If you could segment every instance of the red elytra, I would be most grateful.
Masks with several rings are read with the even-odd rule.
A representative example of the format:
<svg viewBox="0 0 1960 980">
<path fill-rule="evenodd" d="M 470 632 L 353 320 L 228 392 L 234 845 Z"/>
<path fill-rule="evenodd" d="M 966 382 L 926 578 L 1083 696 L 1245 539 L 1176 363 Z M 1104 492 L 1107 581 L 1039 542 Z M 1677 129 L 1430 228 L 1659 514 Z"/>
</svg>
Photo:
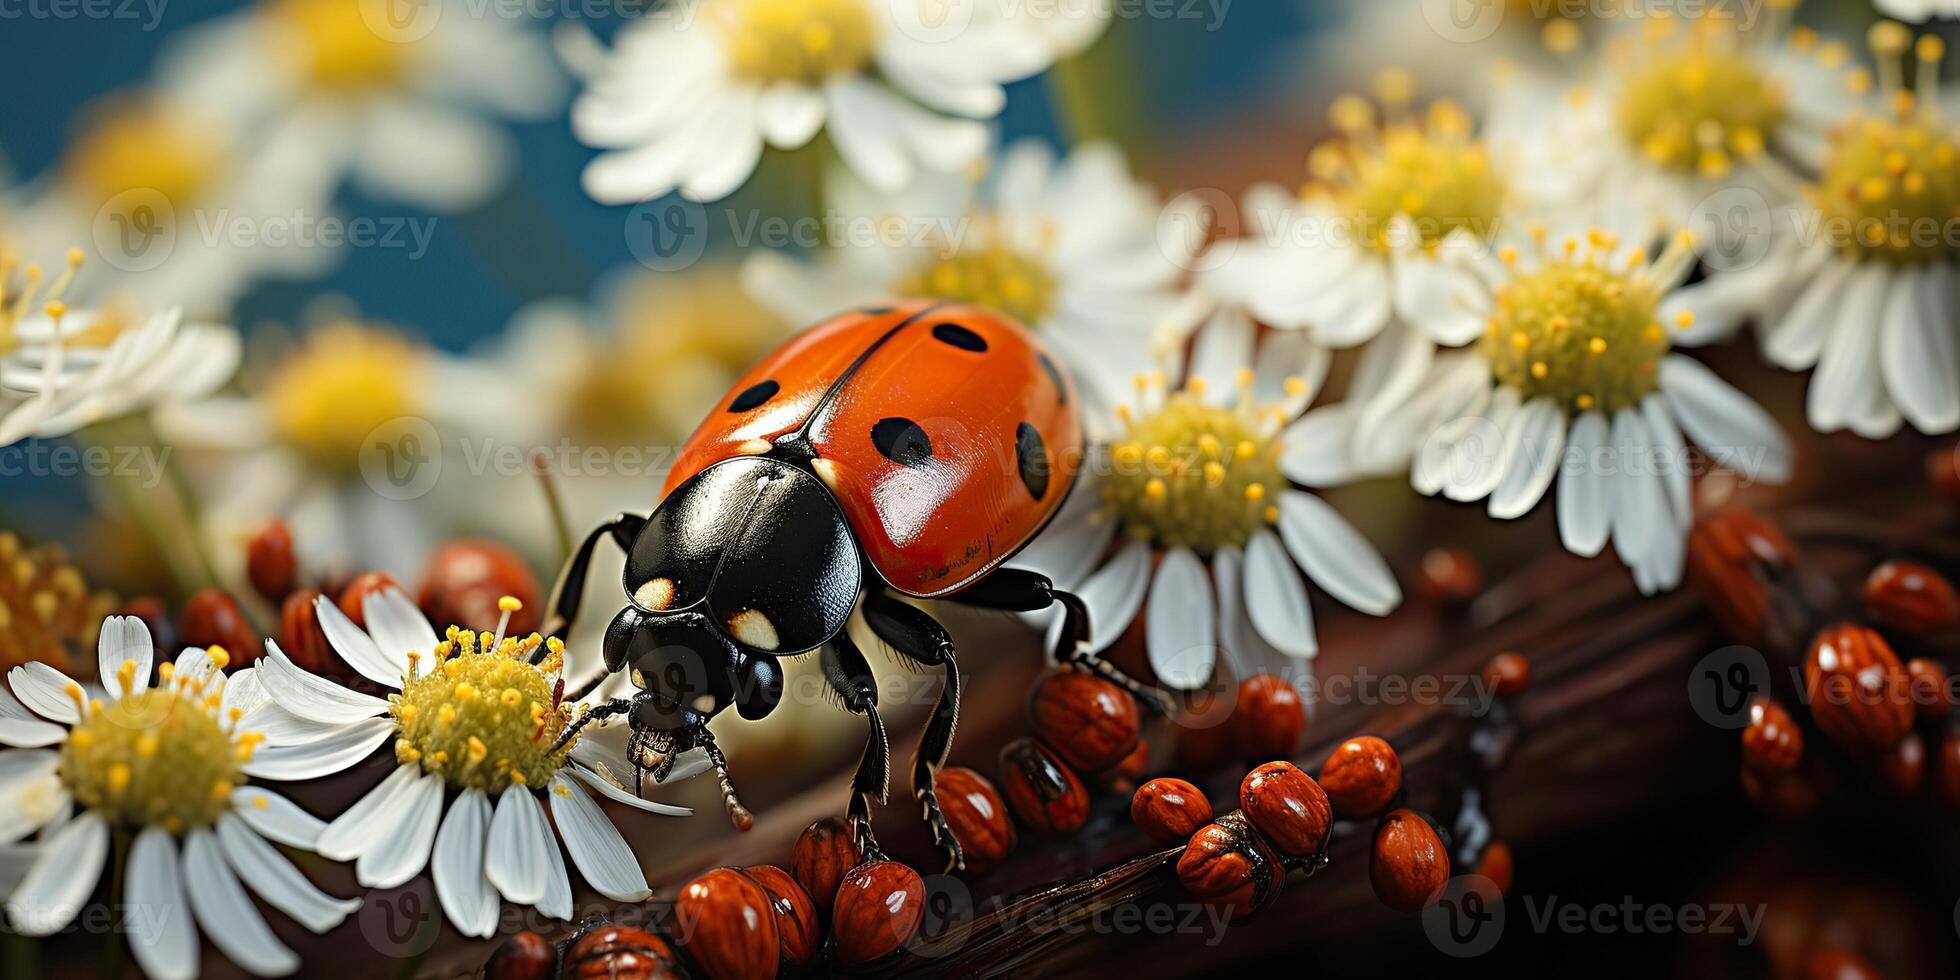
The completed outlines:
<svg viewBox="0 0 1960 980">
<path fill-rule="evenodd" d="M 1005 561 L 1047 522 L 1071 489 L 1083 452 L 1079 398 L 1055 360 L 1026 329 L 988 309 L 916 300 L 840 315 L 800 335 L 750 368 L 684 444 L 665 485 L 666 494 L 707 467 L 804 428 L 864 555 L 894 589 L 919 597 L 947 596 Z"/>
</svg>

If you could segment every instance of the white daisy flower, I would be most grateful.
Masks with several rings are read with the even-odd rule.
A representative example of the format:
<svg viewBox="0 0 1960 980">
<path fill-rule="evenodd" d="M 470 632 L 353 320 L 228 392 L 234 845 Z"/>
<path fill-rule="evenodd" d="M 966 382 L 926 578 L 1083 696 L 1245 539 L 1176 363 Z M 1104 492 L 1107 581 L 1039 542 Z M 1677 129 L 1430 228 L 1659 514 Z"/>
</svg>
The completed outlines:
<svg viewBox="0 0 1960 980">
<path fill-rule="evenodd" d="M 284 519 L 305 547 L 310 571 L 330 573 L 358 567 L 408 576 L 433 544 L 432 529 L 414 508 L 444 468 L 444 454 L 461 434 L 497 430 L 511 414 L 524 411 L 522 399 L 486 397 L 509 383 L 486 366 L 443 354 L 393 329 L 343 312 L 329 312 L 259 371 L 248 372 L 249 390 L 168 405 L 155 416 L 159 430 L 179 451 L 201 507 L 203 528 L 223 581 L 243 583 L 243 542 L 270 518 Z M 363 457 L 392 452 L 391 465 L 363 470 Z"/>
<path fill-rule="evenodd" d="M 1373 106 L 1359 96 L 1344 95 L 1335 101 L 1331 118 L 1344 135 L 1317 147 L 1309 160 L 1314 179 L 1297 198 L 1270 184 L 1253 187 L 1243 202 L 1243 236 L 1220 241 L 1198 260 L 1195 287 L 1170 321 L 1174 328 L 1231 306 L 1269 327 L 1305 331 L 1314 344 L 1329 348 L 1349 348 L 1374 339 L 1393 321 L 1406 324 L 1436 345 L 1458 346 L 1477 338 L 1483 324 L 1453 299 L 1460 292 L 1478 289 L 1461 257 L 1486 248 L 1515 209 L 1512 192 L 1489 147 L 1472 133 L 1470 119 L 1453 101 L 1436 101 L 1420 119 L 1409 112 L 1410 77 L 1390 71 L 1379 81 L 1388 117 L 1379 120 Z"/>
<path fill-rule="evenodd" d="M 584 189 L 604 204 L 654 199 L 675 190 L 693 201 L 716 201 L 741 187 L 755 170 L 765 145 L 786 151 L 804 147 L 823 130 L 845 164 L 868 184 L 886 192 L 904 187 L 921 171 L 955 172 L 982 159 L 988 146 L 987 121 L 1005 106 L 1003 84 L 1036 74 L 1066 52 L 1089 42 L 1101 19 L 1054 18 L 1046 5 L 961 4 L 950 12 L 927 0 L 698 0 L 666 7 L 624 28 L 572 107 L 573 130 L 583 142 L 606 149 L 584 172 Z"/>
<path fill-rule="evenodd" d="M 181 306 L 196 316 L 223 313 L 255 280 L 300 279 L 320 275 L 337 259 L 338 251 L 298 234 L 278 236 L 272 232 L 330 216 L 330 191 L 317 176 L 313 151 L 278 141 L 261 141 L 211 107 L 157 88 L 130 95 L 111 95 L 78 116 L 82 123 L 55 164 L 12 192 L 8 236 L 27 254 L 55 254 L 73 243 L 86 242 L 104 265 L 93 272 L 104 290 L 154 308 Z"/>
<path fill-rule="evenodd" d="M 439 0 L 415 5 L 406 24 L 391 21 L 393 7 L 343 0 L 262 0 L 250 9 L 175 35 L 158 71 L 160 84 L 192 104 L 205 106 L 250 128 L 330 187 L 349 174 L 363 193 L 444 212 L 474 207 L 503 185 L 515 161 L 515 146 L 499 120 L 540 121 L 557 111 L 567 96 L 566 80 L 553 63 L 546 35 L 523 18 L 505 16 L 470 0 Z"/>
<path fill-rule="evenodd" d="M 1640 250 L 1620 251 L 1612 235 L 1598 231 L 1523 255 L 1506 248 L 1502 266 L 1485 272 L 1494 288 L 1465 300 L 1487 321 L 1486 336 L 1476 347 L 1423 362 L 1405 357 L 1406 338 L 1388 337 L 1364 356 L 1346 402 L 1316 410 L 1286 430 L 1281 472 L 1308 485 L 1330 485 L 1407 468 L 1418 491 L 1466 502 L 1487 499 L 1490 516 L 1510 520 L 1531 511 L 1557 478 L 1557 519 L 1564 547 L 1577 555 L 1596 556 L 1610 540 L 1644 593 L 1670 589 L 1680 582 L 1691 511 L 1687 442 L 1750 479 L 1779 482 L 1789 477 L 1792 448 L 1765 411 L 1692 358 L 1669 352 L 1695 318 L 1669 295 L 1694 266 L 1692 238 L 1683 233 L 1651 264 Z"/>
<path fill-rule="evenodd" d="M 1932 19 L 1949 19 L 1960 18 L 1960 0 L 1874 0 L 1874 6 L 1884 15 L 1915 23 L 1922 23 Z"/>
<path fill-rule="evenodd" d="M 323 598 L 315 608 L 333 649 L 367 680 L 397 692 L 382 700 L 300 669 L 271 640 L 255 670 L 269 699 L 246 723 L 263 725 L 267 741 L 246 769 L 261 778 L 310 779 L 345 770 L 391 739 L 397 769 L 320 833 L 316 850 L 328 858 L 355 862 L 356 879 L 367 888 L 394 888 L 431 866 L 439 903 L 452 924 L 466 936 L 489 937 L 497 926 L 501 898 L 563 920 L 573 915 L 572 894 L 559 843 L 594 890 L 617 901 L 637 901 L 651 894 L 638 861 L 589 791 L 645 812 L 684 817 L 692 810 L 641 799 L 618 782 L 632 764 L 590 726 L 561 748 L 558 737 L 575 718 L 573 706 L 562 702 L 563 645 L 534 635 L 521 639 L 502 635 L 517 600 L 504 599 L 504 620 L 495 634 L 453 629 L 442 640 L 404 592 L 390 589 L 366 597 L 364 631 Z M 687 758 L 669 779 L 701 771 L 697 758 Z"/>
<path fill-rule="evenodd" d="M 1805 187 L 1805 203 L 1773 217 L 1761 254 L 1746 240 L 1733 267 L 1683 290 L 1685 300 L 1715 317 L 1701 329 L 1713 336 L 1729 333 L 1750 315 L 1758 316 L 1765 356 L 1789 370 L 1817 369 L 1808 389 L 1807 420 L 1820 433 L 1848 429 L 1869 439 L 1890 436 L 1906 421 L 1923 433 L 1940 434 L 1960 428 L 1960 257 L 1954 233 L 1960 208 L 1960 131 L 1942 113 L 1937 82 L 1945 44 L 1929 34 L 1914 45 L 1902 25 L 1886 21 L 1871 31 L 1884 85 L 1833 129 L 1817 182 Z M 1904 91 L 1900 61 L 1916 60 L 1917 92 Z"/>
<path fill-rule="evenodd" d="M 1172 302 L 1183 267 L 1160 247 L 1157 235 L 1161 205 L 1154 191 L 1132 178 L 1118 149 L 1106 143 L 1082 146 L 1059 164 L 1045 143 L 1027 139 L 1008 148 L 991 179 L 981 184 L 953 175 L 928 175 L 899 194 L 878 192 L 844 176 L 832 182 L 830 220 L 842 229 L 835 244 L 808 262 L 760 249 L 746 259 L 742 275 L 752 294 L 793 323 L 813 323 L 848 308 L 903 297 L 941 298 L 1000 310 L 1033 329 L 1084 380 L 1086 398 L 1108 406 L 1127 391 L 1128 379 L 1155 368 L 1148 349 L 1154 323 Z M 1103 387 L 1102 380 L 1121 378 L 1115 387 Z"/>
<path fill-rule="evenodd" d="M 0 753 L 0 842 L 10 845 L 37 834 L 20 879 L 9 888 L 5 911 L 14 932 L 39 937 L 63 930 L 89 901 L 110 858 L 112 840 L 130 839 L 125 866 L 114 871 L 124 890 L 108 900 L 125 910 L 121 923 L 138 966 L 153 979 L 188 978 L 200 975 L 200 932 L 239 967 L 261 976 L 282 976 L 298 971 L 301 959 L 275 936 L 252 902 L 252 894 L 316 933 L 332 929 L 360 904 L 358 899 L 336 899 L 316 889 L 271 843 L 314 851 L 325 826 L 293 803 L 246 780 L 263 736 L 241 721 L 264 699 L 253 670 L 226 679 L 223 650 L 185 650 L 174 662 L 155 665 L 159 686 L 150 687 L 154 656 L 148 627 L 134 617 L 110 617 L 102 626 L 98 655 L 102 689 L 89 689 L 38 662 L 14 668 L 7 677 L 14 696 L 0 692 L 0 742 L 12 747 Z"/>
<path fill-rule="evenodd" d="M 95 422 L 169 403 L 204 397 L 228 380 L 240 361 L 240 340 L 231 328 L 214 324 L 185 324 L 179 309 L 141 316 L 127 300 L 73 310 L 63 298 L 84 260 L 80 249 L 70 249 L 65 268 L 43 292 L 42 271 L 34 264 L 18 270 L 12 253 L 0 254 L 0 447 L 28 437 L 50 438 L 68 434 Z"/>
<path fill-rule="evenodd" d="M 1115 434 L 1102 442 L 1060 517 L 1014 563 L 1036 569 L 1079 594 L 1090 609 L 1092 651 L 1109 648 L 1141 614 L 1150 662 L 1160 682 L 1186 691 L 1205 684 L 1222 649 L 1241 678 L 1263 670 L 1297 676 L 1318 650 L 1305 578 L 1336 599 L 1363 612 L 1382 616 L 1400 604 L 1401 590 L 1384 560 L 1360 534 L 1319 497 L 1293 488 L 1279 467 L 1289 448 L 1280 430 L 1306 407 L 1328 370 L 1329 354 L 1297 332 L 1268 332 L 1261 341 L 1251 320 L 1225 315 L 1197 332 L 1188 363 L 1178 368 L 1182 344 L 1163 356 L 1170 370 L 1128 380 L 1134 396 L 1118 406 L 1104 426 Z"/>
<path fill-rule="evenodd" d="M 1499 100 L 1492 122 L 1511 128 L 1537 130 L 1520 180 L 1532 186 L 1534 198 L 1562 201 L 1561 212 L 1652 240 L 1688 223 L 1698 207 L 1723 190 L 1745 186 L 1776 204 L 1783 186 L 1762 176 L 1765 167 L 1806 167 L 1820 155 L 1825 129 L 1870 81 L 1869 73 L 1847 69 L 1851 51 L 1840 43 L 1822 41 L 1813 30 L 1789 27 L 1791 2 L 1772 2 L 1757 30 L 1744 34 L 1731 19 L 1710 17 L 1689 20 L 1656 14 L 1639 29 L 1618 33 L 1606 43 L 1594 80 L 1573 89 L 1547 125 L 1538 99 Z"/>
</svg>

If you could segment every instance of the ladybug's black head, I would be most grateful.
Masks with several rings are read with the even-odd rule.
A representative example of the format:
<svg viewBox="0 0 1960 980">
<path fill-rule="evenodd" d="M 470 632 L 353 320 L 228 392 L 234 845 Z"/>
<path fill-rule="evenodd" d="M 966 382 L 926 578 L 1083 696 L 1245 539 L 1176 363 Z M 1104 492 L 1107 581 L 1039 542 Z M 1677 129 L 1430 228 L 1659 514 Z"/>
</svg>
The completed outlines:
<svg viewBox="0 0 1960 980">
<path fill-rule="evenodd" d="M 859 596 L 863 566 L 856 543 L 836 501 L 814 474 L 782 460 L 760 457 L 739 457 L 716 463 L 679 485 L 650 517 L 629 551 L 623 585 L 642 621 L 658 625 L 672 642 L 688 645 L 705 658 L 737 654 L 770 657 L 813 650 L 841 632 Z"/>
<path fill-rule="evenodd" d="M 613 671 L 627 670 L 632 683 L 644 693 L 636 701 L 629 718 L 636 730 L 681 733 L 699 730 L 732 703 L 743 717 L 753 720 L 767 715 L 781 699 L 783 680 L 775 658 L 743 651 L 697 611 L 651 615 L 630 604 L 609 625 L 604 643 L 606 666 Z"/>
</svg>

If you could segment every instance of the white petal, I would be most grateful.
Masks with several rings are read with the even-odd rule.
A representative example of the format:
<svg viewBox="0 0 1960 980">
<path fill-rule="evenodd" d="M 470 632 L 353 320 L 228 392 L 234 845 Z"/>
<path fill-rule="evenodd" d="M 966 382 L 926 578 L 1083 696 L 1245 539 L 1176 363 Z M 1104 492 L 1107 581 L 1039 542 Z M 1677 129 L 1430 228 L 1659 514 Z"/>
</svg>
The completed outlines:
<svg viewBox="0 0 1960 980">
<path fill-rule="evenodd" d="M 1090 650 L 1095 653 L 1106 649 L 1120 637 L 1135 618 L 1147 593 L 1151 561 L 1150 547 L 1144 541 L 1132 540 L 1086 581 L 1078 593 L 1090 610 L 1091 618 Z"/>
<path fill-rule="evenodd" d="M 1565 444 L 1566 422 L 1564 414 L 1549 397 L 1540 397 L 1526 404 L 1513 419 L 1506 433 L 1507 470 L 1490 497 L 1488 511 L 1491 517 L 1508 520 L 1522 516 L 1536 506 L 1558 473 Z"/>
<path fill-rule="evenodd" d="M 378 842 L 359 857 L 356 864 L 357 881 L 369 888 L 392 888 L 416 876 L 427 866 L 431 848 L 441 816 L 445 785 L 442 777 L 429 773 L 412 783 L 400 798 L 389 801 L 396 819 L 381 824 Z M 378 818 L 385 821 L 390 812 L 384 810 Z"/>
<path fill-rule="evenodd" d="M 382 651 L 368 634 L 355 624 L 330 600 L 322 596 L 315 599 L 316 617 L 335 652 L 366 679 L 389 687 L 400 688 L 408 665 L 405 650 Z"/>
<path fill-rule="evenodd" d="M 499 907 L 497 893 L 485 875 L 485 841 L 491 819 L 490 805 L 483 791 L 472 789 L 460 794 L 443 821 L 433 860 L 433 875 L 439 901 L 452 924 L 466 936 L 485 938 L 494 933 Z M 528 796 L 530 791 L 521 785 L 510 789 Z"/>
<path fill-rule="evenodd" d="M 142 971 L 153 980 L 196 977 L 199 969 L 199 945 L 191 907 L 185 892 L 175 838 L 158 826 L 146 826 L 137 836 L 129 853 L 126 866 L 127 892 L 123 899 L 122 930 L 128 934 L 128 945 Z"/>
<path fill-rule="evenodd" d="M 803 86 L 785 83 L 772 86 L 762 94 L 757 106 L 758 117 L 763 134 L 772 146 L 782 149 L 795 149 L 809 142 L 824 122 L 826 109 L 822 94 Z"/>
<path fill-rule="evenodd" d="M 1243 574 L 1244 556 L 1238 548 L 1224 548 L 1214 554 L 1211 565 L 1218 600 L 1217 619 L 1220 646 L 1236 677 L 1243 678 L 1259 673 L 1285 674 L 1289 669 L 1297 669 L 1302 662 L 1288 657 L 1261 638 L 1246 613 L 1244 601 Z"/>
<path fill-rule="evenodd" d="M 274 700 L 284 709 L 302 718 L 326 724 L 348 724 L 386 714 L 388 706 L 385 700 L 358 692 L 299 667 L 288 658 L 273 640 L 266 639 L 266 655 L 255 666 L 261 683 Z"/>
<path fill-rule="evenodd" d="M 1567 440 L 1568 448 L 1559 480 L 1556 507 L 1561 538 L 1568 551 L 1586 557 L 1597 555 L 1607 542 L 1610 526 L 1612 482 L 1606 474 L 1607 462 L 1604 458 L 1608 433 L 1606 418 L 1599 411 L 1588 411 L 1572 422 Z"/>
<path fill-rule="evenodd" d="M 148 687 L 154 656 L 151 635 L 145 621 L 135 616 L 110 616 L 103 621 L 98 642 L 98 679 L 109 690 L 113 698 Z M 116 680 L 120 666 L 126 660 L 135 662 L 136 666 L 128 691 L 122 689 Z"/>
<path fill-rule="evenodd" d="M 200 828 L 191 832 L 184 851 L 184 868 L 190 904 L 205 935 L 234 963 L 259 976 L 284 976 L 298 970 L 300 958 L 276 938 L 225 861 L 215 836 L 208 829 Z"/>
<path fill-rule="evenodd" d="M 1333 597 L 1355 609 L 1380 617 L 1400 605 L 1402 594 L 1391 570 L 1379 552 L 1328 503 L 1313 494 L 1288 490 L 1280 496 L 1278 529 L 1288 551 L 1308 577 Z"/>
<path fill-rule="evenodd" d="M 1181 690 L 1200 688 L 1213 672 L 1218 648 L 1215 628 L 1212 584 L 1203 562 L 1188 548 L 1178 547 L 1165 553 L 1151 585 L 1146 620 L 1146 641 L 1149 660 L 1160 682 Z"/>
<path fill-rule="evenodd" d="M 263 747 L 280 747 L 312 743 L 336 734 L 347 726 L 317 722 L 303 718 L 285 709 L 275 702 L 268 701 L 249 714 L 242 717 L 238 726 L 243 731 L 254 732 L 264 737 Z"/>
<path fill-rule="evenodd" d="M 1774 364 L 1792 370 L 1809 368 L 1816 363 L 1833 328 L 1839 321 L 1838 312 L 1845 300 L 1849 281 L 1859 268 L 1858 262 L 1833 261 L 1828 263 L 1803 288 L 1788 313 L 1765 331 L 1763 344 L 1765 356 Z"/>
<path fill-rule="evenodd" d="M 1247 614 L 1261 637 L 1280 651 L 1296 658 L 1309 658 L 1318 652 L 1308 597 L 1299 574 L 1279 538 L 1270 530 L 1262 528 L 1254 533 L 1246 549 L 1244 565 L 1244 591 Z"/>
<path fill-rule="evenodd" d="M 363 604 L 363 614 L 375 643 L 387 661 L 409 663 L 408 653 L 415 652 L 424 672 L 433 664 L 433 651 L 439 640 L 435 629 L 407 595 L 397 588 L 388 588 L 366 595 Z M 400 684 L 398 676 L 389 683 Z"/>
<path fill-rule="evenodd" d="M 1194 342 L 1187 378 L 1202 379 L 1206 388 L 1206 400 L 1219 405 L 1231 405 L 1238 397 L 1236 379 L 1239 372 L 1248 369 L 1253 362 L 1255 329 L 1253 322 L 1236 306 L 1221 307 L 1198 332 Z"/>
<path fill-rule="evenodd" d="M 574 911 L 571 888 L 568 875 L 558 841 L 554 838 L 546 841 L 544 852 L 548 862 L 546 872 L 547 889 L 544 898 L 533 905 L 539 912 L 549 917 L 569 921 Z"/>
<path fill-rule="evenodd" d="M 333 735 L 316 742 L 284 746 L 260 746 L 243 768 L 246 774 L 258 778 L 290 781 L 315 778 L 344 770 L 362 761 L 394 732 L 396 726 L 390 717 L 368 719 L 337 729 Z"/>
<path fill-rule="evenodd" d="M 1659 385 L 1673 410 L 1674 417 L 1688 437 L 1718 460 L 1746 477 L 1773 483 L 1785 482 L 1790 476 L 1793 452 L 1787 438 L 1766 411 L 1695 360 L 1678 354 L 1664 358 L 1659 374 Z"/>
<path fill-rule="evenodd" d="M 651 893 L 637 859 L 600 808 L 576 783 L 561 772 L 553 775 L 549 788 L 552 816 L 575 865 L 593 889 L 616 901 L 639 901 Z"/>
<path fill-rule="evenodd" d="M 220 716 L 229 717 L 233 709 L 237 710 L 241 719 L 269 703 L 271 697 L 264 689 L 256 666 L 247 666 L 231 674 L 226 681 L 220 700 Z"/>
<path fill-rule="evenodd" d="M 568 769 L 582 781 L 611 799 L 644 812 L 670 816 L 692 816 L 692 808 L 658 802 L 637 797 L 627 790 L 609 782 L 597 774 L 580 766 L 573 766 Z M 684 756 L 676 764 L 665 782 L 671 784 L 700 772 L 688 772 L 683 769 L 683 764 L 690 756 Z"/>
<path fill-rule="evenodd" d="M 23 705 L 46 719 L 70 725 L 76 724 L 80 717 L 76 703 L 70 691 L 80 690 L 80 685 L 57 669 L 36 660 L 13 668 L 8 673 L 10 687 Z"/>
<path fill-rule="evenodd" d="M 51 722 L 4 717 L 0 717 L 0 744 L 21 748 L 38 748 L 56 744 L 65 740 L 68 730 L 64 727 Z"/>
<path fill-rule="evenodd" d="M 232 792 L 232 811 L 256 833 L 274 841 L 307 850 L 314 850 L 326 825 L 320 820 L 282 796 L 258 786 L 243 785 Z"/>
<path fill-rule="evenodd" d="M 1960 351 L 1956 353 L 1954 307 L 1960 300 L 1951 270 L 1942 264 L 1910 275 L 1895 287 L 1880 328 L 1880 360 L 1886 384 L 1899 410 L 1920 432 L 1931 434 L 1946 433 L 1960 426 Z"/>
<path fill-rule="evenodd" d="M 32 937 L 47 936 L 59 931 L 73 920 L 96 887 L 109 849 L 110 831 L 102 815 L 91 810 L 65 824 L 41 845 L 40 855 L 7 901 L 8 918 L 17 934 Z"/>
<path fill-rule="evenodd" d="M 71 800 L 56 771 L 60 757 L 57 751 L 36 749 L 0 752 L 0 843 L 13 843 L 41 829 L 43 839 L 50 833 L 42 828 L 57 826 Z"/>
<path fill-rule="evenodd" d="M 419 766 L 402 765 L 329 824 L 318 835 L 313 849 L 322 856 L 337 861 L 353 860 L 380 844 L 378 831 L 399 821 L 403 811 L 402 804 L 422 776 Z"/>
<path fill-rule="evenodd" d="M 544 845 L 555 846 L 542 811 L 529 787 L 513 783 L 499 797 L 489 828 L 489 844 L 481 873 L 508 901 L 518 905 L 533 905 L 543 898 L 546 887 Z"/>
<path fill-rule="evenodd" d="M 337 899 L 319 890 L 288 860 L 235 815 L 226 813 L 219 818 L 217 833 L 229 864 L 252 892 L 290 918 L 316 933 L 323 933 L 339 924 L 362 903 L 359 898 Z"/>
<path fill-rule="evenodd" d="M 1680 527 L 1688 527 L 1693 519 L 1691 495 L 1691 464 L 1684 440 L 1662 393 L 1653 393 L 1644 399 L 1642 405 L 1643 418 L 1659 453 L 1659 464 L 1664 468 L 1660 474 L 1674 519 Z"/>
<path fill-rule="evenodd" d="M 1838 312 L 1839 319 L 1822 352 L 1808 392 L 1807 406 L 1810 422 L 1818 431 L 1829 432 L 1848 427 L 1867 438 L 1882 438 L 1894 432 L 1902 420 L 1886 395 L 1878 353 L 1889 302 L 1902 295 L 1894 287 L 1910 272 L 1893 273 L 1885 262 L 1870 262 L 1855 275 Z"/>
</svg>

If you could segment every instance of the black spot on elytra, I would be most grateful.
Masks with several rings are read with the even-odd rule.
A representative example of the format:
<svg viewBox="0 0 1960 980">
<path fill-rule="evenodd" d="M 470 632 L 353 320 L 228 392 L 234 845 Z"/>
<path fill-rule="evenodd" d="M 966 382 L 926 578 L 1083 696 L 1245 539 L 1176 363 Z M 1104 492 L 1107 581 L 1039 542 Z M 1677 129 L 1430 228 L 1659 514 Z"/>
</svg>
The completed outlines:
<svg viewBox="0 0 1960 980">
<path fill-rule="evenodd" d="M 764 404 L 780 390 L 779 384 L 773 380 L 764 380 L 742 391 L 733 399 L 728 408 L 729 412 L 744 412 Z"/>
<path fill-rule="evenodd" d="M 932 331 L 934 338 L 944 343 L 963 350 L 977 353 L 984 352 L 989 348 L 986 340 L 972 330 L 957 323 L 944 322 L 935 326 Z"/>
<path fill-rule="evenodd" d="M 884 316 L 893 312 L 895 308 L 888 306 L 873 306 L 869 307 L 861 308 L 858 312 L 863 315 L 874 317 Z"/>
<path fill-rule="evenodd" d="M 1046 352 L 1038 353 L 1038 360 L 1041 366 L 1049 376 L 1057 391 L 1059 401 L 1063 404 L 1067 404 L 1068 390 L 1063 378 L 1057 366 Z"/>
<path fill-rule="evenodd" d="M 1030 423 L 1023 421 L 1018 426 L 1016 436 L 1016 453 L 1020 478 L 1035 499 L 1039 500 L 1044 497 L 1049 485 L 1049 455 L 1041 435 Z"/>
<path fill-rule="evenodd" d="M 926 432 L 914 420 L 898 417 L 882 419 L 874 425 L 871 434 L 874 445 L 880 454 L 893 461 L 909 467 L 922 465 L 932 459 L 933 449 Z"/>
</svg>

